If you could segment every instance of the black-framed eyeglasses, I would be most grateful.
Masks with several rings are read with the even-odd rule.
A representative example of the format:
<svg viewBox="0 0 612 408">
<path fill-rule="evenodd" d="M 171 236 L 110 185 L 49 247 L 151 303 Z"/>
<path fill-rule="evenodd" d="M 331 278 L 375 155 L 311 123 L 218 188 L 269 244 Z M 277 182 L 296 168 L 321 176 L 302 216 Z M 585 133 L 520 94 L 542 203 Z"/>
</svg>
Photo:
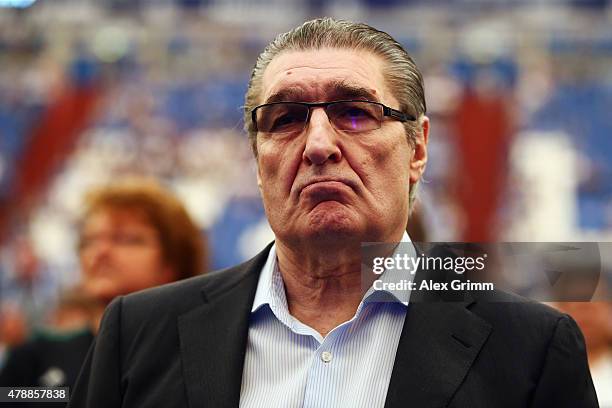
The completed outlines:
<svg viewBox="0 0 612 408">
<path fill-rule="evenodd" d="M 254 108 L 251 113 L 255 131 L 278 134 L 300 132 L 305 129 L 309 121 L 312 108 L 323 107 L 332 126 L 337 130 L 347 132 L 364 132 L 380 128 L 385 117 L 389 117 L 400 122 L 413 121 L 417 119 L 412 116 L 391 108 L 379 102 L 360 100 L 342 100 L 330 102 L 276 102 L 260 105 Z"/>
</svg>

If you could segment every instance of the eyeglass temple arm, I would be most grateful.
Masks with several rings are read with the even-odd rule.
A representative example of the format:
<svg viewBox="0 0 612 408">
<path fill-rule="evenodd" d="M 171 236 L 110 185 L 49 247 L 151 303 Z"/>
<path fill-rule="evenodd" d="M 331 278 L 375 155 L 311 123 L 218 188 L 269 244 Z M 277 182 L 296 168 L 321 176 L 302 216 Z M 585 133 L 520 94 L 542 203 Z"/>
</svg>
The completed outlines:
<svg viewBox="0 0 612 408">
<path fill-rule="evenodd" d="M 408 121 L 415 121 L 416 119 L 414 116 L 410 115 L 404 113 L 389 107 L 383 105 L 383 112 L 385 116 L 390 116 L 398 120 L 403 122 Z"/>
</svg>

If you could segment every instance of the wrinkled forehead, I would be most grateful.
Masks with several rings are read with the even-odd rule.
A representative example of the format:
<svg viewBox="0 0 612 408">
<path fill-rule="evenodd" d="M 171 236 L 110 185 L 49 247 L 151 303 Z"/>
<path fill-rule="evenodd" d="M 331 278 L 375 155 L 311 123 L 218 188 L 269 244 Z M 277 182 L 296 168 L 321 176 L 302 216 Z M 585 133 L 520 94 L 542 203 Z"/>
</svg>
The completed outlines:
<svg viewBox="0 0 612 408">
<path fill-rule="evenodd" d="M 325 48 L 316 50 L 298 51 L 285 51 L 276 56 L 267 67 L 262 78 L 262 91 L 258 103 L 266 103 L 282 101 L 297 101 L 314 102 L 347 99 L 365 99 L 392 104 L 395 100 L 387 88 L 383 75 L 384 62 L 380 57 L 368 51 L 348 49 Z"/>
</svg>

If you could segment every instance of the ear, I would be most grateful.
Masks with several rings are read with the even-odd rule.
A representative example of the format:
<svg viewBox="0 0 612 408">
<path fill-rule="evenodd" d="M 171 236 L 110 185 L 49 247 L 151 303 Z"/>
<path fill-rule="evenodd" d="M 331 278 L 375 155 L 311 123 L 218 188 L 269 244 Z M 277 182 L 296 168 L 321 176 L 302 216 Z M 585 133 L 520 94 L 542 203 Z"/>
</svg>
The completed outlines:
<svg viewBox="0 0 612 408">
<path fill-rule="evenodd" d="M 420 120 L 421 130 L 416 136 L 414 143 L 413 154 L 410 163 L 410 183 L 413 184 L 419 181 L 425 170 L 428 156 L 427 155 L 427 148 L 430 126 L 430 122 L 427 116 L 423 115 Z"/>
</svg>

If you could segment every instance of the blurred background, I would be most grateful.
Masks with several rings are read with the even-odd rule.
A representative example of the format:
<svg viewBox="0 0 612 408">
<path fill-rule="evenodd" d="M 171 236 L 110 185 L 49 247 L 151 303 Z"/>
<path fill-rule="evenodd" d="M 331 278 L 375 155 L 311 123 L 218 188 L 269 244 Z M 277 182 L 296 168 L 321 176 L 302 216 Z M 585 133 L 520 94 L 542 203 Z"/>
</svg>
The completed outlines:
<svg viewBox="0 0 612 408">
<path fill-rule="evenodd" d="M 255 165 L 243 130 L 241 107 L 251 68 L 258 54 L 275 35 L 314 17 L 325 15 L 367 22 L 397 38 L 413 56 L 425 76 L 428 113 L 432 121 L 429 162 L 417 205 L 421 239 L 438 241 L 612 241 L 612 4 L 607 0 L 449 0 L 441 1 L 353 0 L 0 0 L 0 299 L 6 328 L 19 335 L 42 325 L 62 289 L 74 285 L 80 275 L 76 251 L 83 194 L 92 187 L 133 175 L 154 177 L 178 195 L 209 240 L 211 270 L 232 265 L 257 253 L 271 238 L 255 182 Z"/>
</svg>

